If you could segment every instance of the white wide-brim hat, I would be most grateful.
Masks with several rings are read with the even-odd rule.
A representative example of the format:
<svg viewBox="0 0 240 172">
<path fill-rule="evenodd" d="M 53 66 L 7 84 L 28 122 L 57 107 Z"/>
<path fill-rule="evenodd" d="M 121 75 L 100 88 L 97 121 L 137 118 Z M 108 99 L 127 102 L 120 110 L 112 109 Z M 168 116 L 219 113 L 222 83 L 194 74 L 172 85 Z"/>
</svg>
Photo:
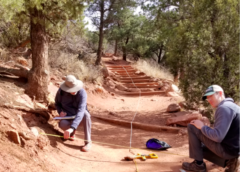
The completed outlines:
<svg viewBox="0 0 240 172">
<path fill-rule="evenodd" d="M 65 77 L 64 78 L 65 81 L 60 84 L 60 87 L 63 91 L 71 93 L 71 92 L 74 93 L 72 92 L 77 92 L 83 88 L 83 82 L 79 80 L 76 79 L 75 76 L 71 75 L 69 75 Z"/>
</svg>

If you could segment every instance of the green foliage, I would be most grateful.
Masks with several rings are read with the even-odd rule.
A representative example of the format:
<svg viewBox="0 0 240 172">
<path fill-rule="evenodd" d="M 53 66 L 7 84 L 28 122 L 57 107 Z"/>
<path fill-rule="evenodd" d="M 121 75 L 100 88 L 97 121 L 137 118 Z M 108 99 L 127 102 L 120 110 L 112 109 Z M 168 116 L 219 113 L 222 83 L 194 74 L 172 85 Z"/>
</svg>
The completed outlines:
<svg viewBox="0 0 240 172">
<path fill-rule="evenodd" d="M 20 43 L 25 40 L 29 37 L 30 26 L 29 25 L 29 19 L 24 17 L 19 17 L 14 19 L 10 22 L 8 22 L 3 19 L 0 22 L 1 31 L 0 36 L 0 41 L 4 47 L 15 47 Z"/>
<path fill-rule="evenodd" d="M 44 26 L 47 33 L 50 37 L 55 38 L 60 38 L 66 29 L 66 26 L 69 25 L 69 20 L 73 23 L 76 28 L 78 28 L 79 32 L 83 32 L 83 25 L 84 27 L 83 18 L 83 12 L 84 8 L 83 1 L 67 0 L 69 1 L 63 0 L 58 1 L 38 0 L 29 0 L 31 1 L 23 0 L 17 0 L 19 1 L 11 0 L 0 0 L 2 7 L 0 7 L 0 13 L 2 17 L 0 21 L 0 26 L 1 30 L 0 41 L 8 46 L 14 46 L 23 40 L 27 39 L 30 35 L 29 33 L 30 17 L 35 23 L 39 23 Z M 37 14 L 37 16 L 33 15 L 34 9 L 42 12 L 44 16 L 41 20 Z"/>
<path fill-rule="evenodd" d="M 88 12 L 91 17 L 93 23 L 99 30 L 99 41 L 98 45 L 97 56 L 96 65 L 99 65 L 101 60 L 102 50 L 103 42 L 105 33 L 104 30 L 110 27 L 116 22 L 118 22 L 116 17 L 115 17 L 121 10 L 126 8 L 129 7 L 134 6 L 135 3 L 134 0 L 94 0 L 90 5 L 88 9 Z"/>
<path fill-rule="evenodd" d="M 167 63 L 171 68 L 173 73 L 177 73 L 180 69 L 183 77 L 180 80 L 180 87 L 187 101 L 192 102 L 199 103 L 201 99 L 201 95 L 208 86 L 215 84 L 222 86 L 225 91 L 226 96 L 234 98 L 235 100 L 239 100 L 239 42 L 238 38 L 239 32 L 239 11 L 237 10 L 238 6 L 237 2 L 229 0 L 216 0 L 212 1 L 202 0 L 197 1 L 192 0 L 190 1 L 184 1 L 178 9 L 180 19 L 177 24 L 178 24 L 174 29 L 175 34 L 171 37 L 171 41 L 168 45 L 168 54 Z"/>
</svg>

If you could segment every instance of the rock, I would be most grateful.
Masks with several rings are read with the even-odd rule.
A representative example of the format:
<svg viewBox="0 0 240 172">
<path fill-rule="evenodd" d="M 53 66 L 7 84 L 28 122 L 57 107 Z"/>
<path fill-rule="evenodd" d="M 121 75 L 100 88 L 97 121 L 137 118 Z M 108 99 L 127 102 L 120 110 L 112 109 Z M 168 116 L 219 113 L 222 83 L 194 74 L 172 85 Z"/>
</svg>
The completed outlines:
<svg viewBox="0 0 240 172">
<path fill-rule="evenodd" d="M 180 111 L 180 106 L 178 104 L 172 103 L 174 104 L 170 104 L 167 109 L 167 112 L 176 112 Z"/>
<path fill-rule="evenodd" d="M 109 73 L 106 67 L 104 65 L 102 69 L 101 70 L 102 73 L 105 79 L 106 78 L 109 76 Z"/>
<path fill-rule="evenodd" d="M 35 109 L 36 107 L 42 109 L 47 109 L 47 108 L 44 104 L 37 102 L 35 102 Z"/>
<path fill-rule="evenodd" d="M 20 103 L 25 105 L 26 106 L 30 108 L 34 108 L 34 105 L 31 99 L 28 95 L 24 94 L 16 97 L 16 101 Z"/>
<path fill-rule="evenodd" d="M 56 86 L 51 82 L 50 82 L 48 86 L 48 91 L 53 98 L 54 99 L 57 92 L 59 88 Z M 60 85 L 62 82 L 57 83 Z"/>
<path fill-rule="evenodd" d="M 175 92 L 179 92 L 179 88 L 174 84 L 172 84 L 171 87 L 171 91 Z"/>
<path fill-rule="evenodd" d="M 109 115 L 116 116 L 117 116 L 117 113 L 111 112 L 109 112 Z"/>
<path fill-rule="evenodd" d="M 18 63 L 24 66 L 28 66 L 28 63 L 26 59 L 22 57 L 18 57 L 16 60 Z"/>
<path fill-rule="evenodd" d="M 197 112 L 192 112 L 194 113 L 190 113 L 180 116 L 168 118 L 166 121 L 166 125 L 173 125 L 175 124 L 183 126 L 187 126 L 188 123 L 190 123 L 190 121 L 198 119 L 200 120 L 202 119 L 202 115 L 201 114 Z"/>
<path fill-rule="evenodd" d="M 117 57 L 113 56 L 112 59 L 113 61 L 117 61 L 119 59 Z"/>
<path fill-rule="evenodd" d="M 169 92 L 171 88 L 172 87 L 168 84 L 164 83 L 162 87 L 161 86 L 161 90 L 165 92 Z"/>
<path fill-rule="evenodd" d="M 127 90 L 127 87 L 124 86 L 120 84 L 118 84 L 114 87 L 121 91 L 123 91 Z"/>
<path fill-rule="evenodd" d="M 118 81 L 118 78 L 114 76 L 112 76 L 112 78 L 114 81 Z"/>
<path fill-rule="evenodd" d="M 20 136 L 26 140 L 33 140 L 33 138 L 29 135 L 28 135 L 24 132 L 19 132 L 19 136 Z"/>
<path fill-rule="evenodd" d="M 179 135 L 187 135 L 187 130 L 181 129 L 179 131 Z"/>
<path fill-rule="evenodd" d="M 21 144 L 21 141 L 17 131 L 15 130 L 9 130 L 11 131 L 7 131 L 8 136 L 10 140 L 17 144 Z"/>
<path fill-rule="evenodd" d="M 142 91 L 138 88 L 129 88 L 125 91 L 131 92 L 135 92 L 140 93 Z"/>
<path fill-rule="evenodd" d="M 55 109 L 55 99 L 54 98 L 50 93 L 47 98 L 47 102 L 48 100 L 47 105 L 47 106 L 52 108 Z"/>
<path fill-rule="evenodd" d="M 114 81 L 113 81 L 110 79 L 108 79 L 106 83 L 106 85 L 110 87 L 111 88 L 115 88 L 115 84 Z"/>
<path fill-rule="evenodd" d="M 34 136 L 38 137 L 39 133 L 37 129 L 35 127 L 31 127 L 30 129 L 34 135 Z"/>
<path fill-rule="evenodd" d="M 162 81 L 158 81 L 158 85 L 160 89 L 163 85 L 163 82 Z"/>
<path fill-rule="evenodd" d="M 182 108 L 187 108 L 187 103 L 183 101 L 183 102 L 178 103 L 178 105 Z"/>
<path fill-rule="evenodd" d="M 16 127 L 15 123 L 11 123 L 9 126 L 14 129 L 17 129 L 17 125 Z"/>
<path fill-rule="evenodd" d="M 172 97 L 180 97 L 178 96 L 180 95 L 175 92 L 167 92 L 167 96 Z"/>
<path fill-rule="evenodd" d="M 96 86 L 94 90 L 96 94 L 97 93 L 104 93 L 104 91 L 103 87 L 99 86 Z"/>
<path fill-rule="evenodd" d="M 140 71 L 136 71 L 135 74 L 139 75 L 140 74 L 144 74 Z"/>
<path fill-rule="evenodd" d="M 46 138 L 42 136 L 40 136 L 39 138 L 38 136 L 37 142 L 37 146 L 41 149 L 42 149 L 46 148 L 49 144 L 49 140 Z"/>
</svg>

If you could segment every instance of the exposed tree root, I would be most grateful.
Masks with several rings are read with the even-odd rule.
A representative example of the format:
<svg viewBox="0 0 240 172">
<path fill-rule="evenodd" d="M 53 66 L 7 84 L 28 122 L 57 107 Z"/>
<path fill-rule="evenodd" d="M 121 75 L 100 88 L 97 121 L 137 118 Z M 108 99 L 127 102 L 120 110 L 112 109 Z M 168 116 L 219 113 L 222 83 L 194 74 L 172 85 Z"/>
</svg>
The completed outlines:
<svg viewBox="0 0 240 172">
<path fill-rule="evenodd" d="M 14 65 L 20 69 L 11 68 L 1 67 L 0 65 L 0 73 L 9 75 L 9 74 L 24 78 L 28 78 L 28 74 L 29 70 L 24 67 L 20 65 Z"/>
<path fill-rule="evenodd" d="M 175 133 L 177 133 L 181 130 L 180 129 L 176 127 L 160 126 L 148 124 L 142 124 L 137 122 L 133 122 L 132 124 L 133 128 L 141 129 L 149 131 L 157 131 L 155 132 L 163 131 Z M 112 123 L 117 124 L 123 126 L 129 127 L 131 126 L 131 122 L 122 120 L 114 119 L 112 119 L 101 117 L 90 115 L 92 116 L 98 119 L 99 119 Z"/>
<path fill-rule="evenodd" d="M 45 118 L 47 120 L 49 120 L 51 115 L 49 114 L 49 110 L 47 109 L 42 109 L 38 108 L 32 109 L 34 108 L 29 108 L 21 106 L 17 106 L 8 104 L 3 104 L 5 105 L 0 105 L 0 107 L 9 108 L 23 111 L 27 112 L 34 113 L 38 114 Z"/>
</svg>

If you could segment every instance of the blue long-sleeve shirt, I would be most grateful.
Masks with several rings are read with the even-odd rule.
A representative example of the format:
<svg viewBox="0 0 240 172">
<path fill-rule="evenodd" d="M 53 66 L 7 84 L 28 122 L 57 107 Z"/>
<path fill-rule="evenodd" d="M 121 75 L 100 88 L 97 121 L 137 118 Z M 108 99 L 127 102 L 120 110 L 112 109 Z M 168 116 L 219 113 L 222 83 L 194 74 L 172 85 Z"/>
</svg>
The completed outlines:
<svg viewBox="0 0 240 172">
<path fill-rule="evenodd" d="M 82 120 L 85 112 L 87 109 L 87 95 L 86 91 L 82 88 L 82 89 L 78 91 L 76 95 L 73 95 L 64 91 L 59 88 L 55 98 L 55 105 L 58 113 L 60 114 L 62 111 L 67 113 L 67 116 L 72 116 L 76 115 L 76 116 L 71 125 L 72 128 L 77 129 L 77 128 Z"/>
<path fill-rule="evenodd" d="M 233 102 L 233 99 L 229 98 L 226 98 L 219 104 L 216 110 L 214 128 L 211 128 L 207 126 L 202 127 L 201 130 L 204 135 L 210 139 L 214 141 L 222 144 L 225 151 L 232 155 L 240 155 L 239 145 L 240 143 L 239 123 L 240 119 L 240 107 Z"/>
</svg>

